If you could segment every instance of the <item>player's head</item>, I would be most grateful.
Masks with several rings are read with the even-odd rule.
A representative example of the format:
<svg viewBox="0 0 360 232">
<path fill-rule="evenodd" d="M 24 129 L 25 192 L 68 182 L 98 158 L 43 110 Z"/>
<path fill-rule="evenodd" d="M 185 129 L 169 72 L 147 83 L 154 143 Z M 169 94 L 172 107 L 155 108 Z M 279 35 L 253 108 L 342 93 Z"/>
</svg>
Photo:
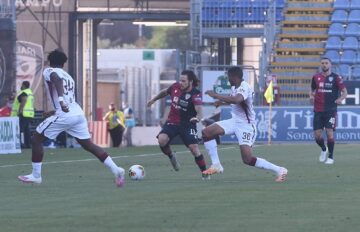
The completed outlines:
<svg viewBox="0 0 360 232">
<path fill-rule="evenodd" d="M 193 87 L 197 87 L 199 83 L 199 81 L 196 76 L 194 72 L 190 70 L 184 70 L 183 72 L 182 70 L 180 77 L 180 81 L 181 89 L 184 91 L 190 90 Z"/>
<path fill-rule="evenodd" d="M 54 51 L 50 52 L 47 58 L 50 63 L 50 66 L 53 67 L 63 67 L 66 61 L 67 61 L 67 57 L 65 53 L 59 50 L 55 49 Z"/>
<path fill-rule="evenodd" d="M 30 82 L 28 81 L 23 81 L 21 86 L 21 90 L 30 88 Z"/>
<path fill-rule="evenodd" d="M 240 84 L 243 79 L 243 72 L 241 68 L 236 66 L 235 66 L 228 69 L 227 73 L 231 86 L 236 86 L 234 85 Z"/>
<path fill-rule="evenodd" d="M 321 65 L 321 71 L 325 73 L 328 72 L 331 68 L 331 60 L 327 57 L 322 57 L 320 61 Z"/>
</svg>

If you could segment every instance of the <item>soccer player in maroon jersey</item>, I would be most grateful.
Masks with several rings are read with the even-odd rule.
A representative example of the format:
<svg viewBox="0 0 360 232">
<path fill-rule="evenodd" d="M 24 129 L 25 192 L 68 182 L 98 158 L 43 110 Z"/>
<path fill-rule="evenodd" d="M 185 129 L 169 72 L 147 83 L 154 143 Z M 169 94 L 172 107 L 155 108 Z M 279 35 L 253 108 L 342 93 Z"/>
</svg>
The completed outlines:
<svg viewBox="0 0 360 232">
<path fill-rule="evenodd" d="M 175 153 L 171 149 L 169 145 L 172 139 L 178 135 L 180 136 L 184 143 L 189 149 L 195 158 L 195 161 L 201 172 L 206 170 L 206 165 L 204 157 L 201 153 L 198 145 L 199 141 L 197 135 L 196 123 L 198 123 L 201 116 L 202 110 L 201 106 L 202 104 L 201 92 L 196 88 L 199 82 L 193 71 L 185 70 L 181 74 L 180 81 L 173 84 L 168 88 L 162 90 L 152 99 L 147 104 L 148 108 L 156 101 L 170 95 L 171 99 L 171 108 L 166 122 L 157 137 L 160 148 L 164 154 L 168 156 L 175 171 L 179 171 L 179 165 L 177 161 Z M 208 179 L 209 175 L 203 174 L 203 179 Z"/>
<path fill-rule="evenodd" d="M 312 78 L 310 97 L 310 99 L 314 104 L 314 114 L 313 125 L 315 141 L 322 149 L 319 159 L 320 162 L 325 162 L 325 164 L 333 164 L 334 162 L 333 154 L 335 141 L 334 140 L 334 132 L 336 124 L 337 105 L 341 103 L 347 96 L 347 90 L 343 82 L 342 77 L 336 74 L 331 71 L 331 60 L 324 56 L 321 60 L 321 72 L 315 74 Z M 327 146 L 326 148 L 322 134 L 324 127 L 327 135 Z"/>
</svg>

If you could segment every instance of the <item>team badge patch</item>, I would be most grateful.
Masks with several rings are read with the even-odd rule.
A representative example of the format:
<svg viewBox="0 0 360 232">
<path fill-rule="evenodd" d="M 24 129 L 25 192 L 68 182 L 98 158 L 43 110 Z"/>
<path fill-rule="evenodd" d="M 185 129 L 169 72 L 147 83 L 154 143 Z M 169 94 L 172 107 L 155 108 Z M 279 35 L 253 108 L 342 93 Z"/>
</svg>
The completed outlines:
<svg viewBox="0 0 360 232">
<path fill-rule="evenodd" d="M 185 97 L 186 101 L 187 100 L 192 96 L 190 94 L 186 94 Z"/>
<path fill-rule="evenodd" d="M 333 81 L 333 77 L 329 77 L 329 81 L 332 82 Z"/>
</svg>

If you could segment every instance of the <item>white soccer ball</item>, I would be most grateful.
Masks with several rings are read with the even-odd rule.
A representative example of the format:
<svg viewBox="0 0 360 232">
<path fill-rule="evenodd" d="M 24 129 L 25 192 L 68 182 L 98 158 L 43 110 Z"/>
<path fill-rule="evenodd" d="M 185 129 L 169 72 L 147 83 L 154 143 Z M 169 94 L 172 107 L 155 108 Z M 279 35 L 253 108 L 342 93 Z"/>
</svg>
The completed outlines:
<svg viewBox="0 0 360 232">
<path fill-rule="evenodd" d="M 143 166 L 139 165 L 132 165 L 129 169 L 128 173 L 130 178 L 133 180 L 140 180 L 144 178 L 145 176 L 145 170 Z"/>
</svg>

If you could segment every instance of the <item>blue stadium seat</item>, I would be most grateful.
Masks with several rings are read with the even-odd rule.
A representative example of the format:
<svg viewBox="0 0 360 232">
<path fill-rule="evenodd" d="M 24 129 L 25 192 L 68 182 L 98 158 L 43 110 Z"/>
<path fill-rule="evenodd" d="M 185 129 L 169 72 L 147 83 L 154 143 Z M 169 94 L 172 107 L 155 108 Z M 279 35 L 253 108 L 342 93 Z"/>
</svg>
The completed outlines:
<svg viewBox="0 0 360 232">
<path fill-rule="evenodd" d="M 352 0 L 351 3 L 350 8 L 351 10 L 356 9 L 360 9 L 360 1 L 356 0 Z"/>
<path fill-rule="evenodd" d="M 336 0 L 334 3 L 334 8 L 337 9 L 349 9 L 350 5 L 350 0 Z"/>
<path fill-rule="evenodd" d="M 348 79 L 349 79 L 350 75 L 350 66 L 346 64 L 342 64 L 340 65 L 339 66 L 339 73 L 337 73 L 343 77 L 343 78 Z"/>
<path fill-rule="evenodd" d="M 360 79 L 360 65 L 354 65 L 356 66 L 352 66 L 351 71 L 351 76 L 352 78 L 350 79 Z"/>
<path fill-rule="evenodd" d="M 352 50 L 358 50 L 359 46 L 359 42 L 357 38 L 355 37 L 346 37 L 344 41 L 343 40 L 342 49 L 347 50 L 345 49 Z"/>
<path fill-rule="evenodd" d="M 352 50 L 344 50 L 344 51 L 340 59 L 340 63 L 343 64 L 351 64 L 351 65 L 356 63 L 356 52 Z"/>
<path fill-rule="evenodd" d="M 350 23 L 354 22 L 356 23 L 360 23 L 360 10 L 351 10 L 348 17 L 348 22 Z"/>
<path fill-rule="evenodd" d="M 335 22 L 341 23 L 345 23 L 347 22 L 348 14 L 346 10 L 335 10 L 332 14 L 331 21 L 337 23 Z"/>
<path fill-rule="evenodd" d="M 333 37 L 329 37 L 326 43 L 325 48 L 328 50 L 340 50 L 341 48 L 342 43 L 341 38 L 336 36 L 331 36 Z"/>
<path fill-rule="evenodd" d="M 360 24 L 356 23 L 349 23 L 346 28 L 345 31 L 345 36 L 360 36 Z"/>
<path fill-rule="evenodd" d="M 326 51 L 326 52 L 324 56 L 330 59 L 332 62 L 333 63 L 335 64 L 340 62 L 340 55 L 338 51 L 333 50 L 330 50 Z"/>
<path fill-rule="evenodd" d="M 340 37 L 344 36 L 344 32 L 345 30 L 343 26 L 343 24 L 339 23 L 334 23 L 330 25 L 328 34 L 331 36 L 342 36 Z"/>
</svg>

